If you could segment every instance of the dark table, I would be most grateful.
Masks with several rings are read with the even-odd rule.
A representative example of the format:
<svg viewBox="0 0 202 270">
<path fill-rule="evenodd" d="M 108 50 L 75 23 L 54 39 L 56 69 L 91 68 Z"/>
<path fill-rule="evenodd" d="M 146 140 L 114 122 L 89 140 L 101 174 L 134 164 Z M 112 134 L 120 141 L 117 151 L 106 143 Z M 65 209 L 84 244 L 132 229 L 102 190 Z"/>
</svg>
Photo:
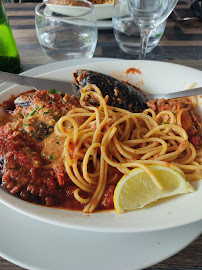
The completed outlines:
<svg viewBox="0 0 202 270">
<path fill-rule="evenodd" d="M 192 67 L 197 69 L 202 70 L 202 23 L 198 20 L 190 20 L 183 23 L 179 18 L 188 17 L 194 17 L 194 15 L 190 9 L 190 1 L 180 1 L 169 18 L 165 32 L 158 46 L 150 53 L 146 57 L 147 60 L 157 60 L 170 62 Z M 40 46 L 36 35 L 34 17 L 35 19 L 34 10 L 36 3 L 23 3 L 21 4 L 5 4 L 6 9 L 17 45 L 20 54 L 23 70 L 25 71 L 38 66 L 49 63 L 48 59 L 44 54 Z M 177 270 L 198 270 L 202 269 L 202 236 L 201 236 L 182 251 L 170 258 L 148 269 L 158 270 L 162 269 Z M 112 29 L 107 30 L 99 30 L 99 37 L 94 57 L 102 57 L 126 59 L 137 59 L 137 57 L 126 54 L 120 50 L 115 40 Z M 0 257 L 0 270 L 20 270 L 21 268 L 7 261 Z"/>
</svg>

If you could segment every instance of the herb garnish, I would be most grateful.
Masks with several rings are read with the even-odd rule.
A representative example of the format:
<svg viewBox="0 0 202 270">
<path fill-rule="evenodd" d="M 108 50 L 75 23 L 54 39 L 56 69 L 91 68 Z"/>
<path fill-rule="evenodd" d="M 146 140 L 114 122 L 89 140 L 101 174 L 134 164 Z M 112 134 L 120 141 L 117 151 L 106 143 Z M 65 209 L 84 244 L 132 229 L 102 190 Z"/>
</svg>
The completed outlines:
<svg viewBox="0 0 202 270">
<path fill-rule="evenodd" d="M 45 111 L 44 113 L 43 111 L 43 115 L 50 113 L 49 111 Z"/>
<path fill-rule="evenodd" d="M 43 115 L 48 114 L 54 112 L 52 110 L 48 110 L 44 112 L 43 111 Z"/>
<path fill-rule="evenodd" d="M 30 116 L 32 116 L 36 113 L 36 109 L 34 110 L 30 113 Z"/>
<path fill-rule="evenodd" d="M 55 160 L 55 158 L 51 155 L 48 157 L 52 160 Z"/>
<path fill-rule="evenodd" d="M 55 93 L 55 89 L 50 89 L 49 92 L 50 94 L 54 94 Z"/>
</svg>

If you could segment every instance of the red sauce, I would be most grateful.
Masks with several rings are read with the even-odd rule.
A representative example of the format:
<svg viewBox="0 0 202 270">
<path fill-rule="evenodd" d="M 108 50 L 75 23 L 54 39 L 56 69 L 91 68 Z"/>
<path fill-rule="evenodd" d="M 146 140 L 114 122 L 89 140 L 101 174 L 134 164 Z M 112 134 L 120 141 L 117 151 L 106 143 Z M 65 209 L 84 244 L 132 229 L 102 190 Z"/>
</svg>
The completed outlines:
<svg viewBox="0 0 202 270">
<path fill-rule="evenodd" d="M 136 73 L 141 74 L 141 71 L 138 69 L 134 68 L 130 68 L 126 70 L 126 74 L 132 73 L 130 74 L 132 74 Z"/>
<path fill-rule="evenodd" d="M 191 138 L 191 141 L 192 143 L 195 147 L 199 145 L 200 140 L 200 136 L 195 136 Z"/>
<path fill-rule="evenodd" d="M 50 162 L 41 156 L 41 152 L 42 148 L 38 146 L 36 142 L 27 135 L 19 132 L 11 131 L 6 124 L 6 126 L 0 128 L 0 155 L 2 179 L 2 187 L 4 188 L 14 195 L 18 196 L 27 201 L 48 206 L 57 206 L 62 207 L 67 204 L 69 209 L 83 209 L 82 205 L 74 201 L 73 191 L 76 187 L 71 181 L 66 173 L 63 174 L 65 184 L 61 187 L 58 181 L 58 179 L 60 172 L 54 170 L 54 169 L 47 166 Z M 29 156 L 27 153 L 29 150 Z"/>
<path fill-rule="evenodd" d="M 67 174 L 62 160 L 60 159 L 61 155 L 56 152 L 63 148 L 62 143 L 54 134 L 53 129 L 50 123 L 54 122 L 55 112 L 61 116 L 66 114 L 70 110 L 80 106 L 77 98 L 73 97 L 68 97 L 68 102 L 63 102 L 64 96 L 55 93 L 51 94 L 47 91 L 36 91 L 31 98 L 31 102 L 26 106 L 14 105 L 15 96 L 3 104 L 5 112 L 8 115 L 6 124 L 3 124 L 0 128 L 0 186 L 12 194 L 26 201 L 46 206 L 64 208 L 74 210 L 83 210 L 84 205 L 76 200 L 73 193 L 77 186 L 71 180 Z M 107 187 L 98 209 L 113 209 L 113 195 L 114 189 Z M 79 194 L 85 198 L 89 195 L 83 191 Z M 49 141 L 55 145 L 48 145 Z"/>
<path fill-rule="evenodd" d="M 188 135 L 189 139 L 194 145 L 195 146 L 199 146 L 200 142 L 200 138 L 202 138 L 201 122 L 200 117 L 195 111 L 193 107 L 192 102 L 190 99 L 185 97 L 186 98 L 178 99 L 169 99 L 171 100 L 161 99 L 151 100 L 147 102 L 148 107 L 155 111 L 156 115 L 157 114 L 162 111 L 166 110 L 170 111 L 175 115 L 177 115 L 180 110 L 184 109 L 183 114 L 182 112 L 181 123 L 182 127 L 185 129 Z"/>
</svg>

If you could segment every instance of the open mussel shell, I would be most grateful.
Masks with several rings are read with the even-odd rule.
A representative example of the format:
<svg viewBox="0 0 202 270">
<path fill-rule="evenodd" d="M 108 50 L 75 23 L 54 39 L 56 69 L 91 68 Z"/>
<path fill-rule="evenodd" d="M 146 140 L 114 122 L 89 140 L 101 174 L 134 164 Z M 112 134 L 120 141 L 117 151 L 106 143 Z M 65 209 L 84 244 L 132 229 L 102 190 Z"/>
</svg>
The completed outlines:
<svg viewBox="0 0 202 270">
<path fill-rule="evenodd" d="M 147 108 L 146 102 L 147 102 L 146 97 L 141 90 L 137 89 L 136 87 L 107 75 L 97 72 L 89 70 L 79 69 L 73 75 L 75 83 L 80 87 L 78 88 L 83 88 L 89 84 L 95 84 L 101 91 L 104 97 L 107 95 L 109 96 L 108 105 L 114 106 L 128 110 L 132 112 L 141 112 Z"/>
<path fill-rule="evenodd" d="M 30 107 L 30 102 L 31 104 L 32 98 L 34 93 L 32 92 L 28 93 L 26 93 L 21 95 L 15 99 L 14 104 L 19 106 L 22 107 Z"/>
</svg>

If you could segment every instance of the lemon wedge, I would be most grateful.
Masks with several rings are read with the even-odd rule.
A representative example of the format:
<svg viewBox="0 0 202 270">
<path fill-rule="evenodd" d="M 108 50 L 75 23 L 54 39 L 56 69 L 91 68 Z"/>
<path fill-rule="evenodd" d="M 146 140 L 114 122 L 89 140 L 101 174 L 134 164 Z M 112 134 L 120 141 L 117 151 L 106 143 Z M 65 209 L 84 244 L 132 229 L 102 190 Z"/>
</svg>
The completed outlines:
<svg viewBox="0 0 202 270">
<path fill-rule="evenodd" d="M 160 190 L 146 171 L 141 168 L 136 168 L 132 170 L 127 174 L 122 177 L 118 183 L 115 189 L 114 196 L 114 203 L 115 209 L 118 213 L 122 213 L 126 211 L 133 210 L 144 207 L 146 205 L 163 198 L 195 191 L 193 187 L 181 174 L 174 170 L 168 167 L 160 165 L 149 165 L 148 167 L 153 173 L 156 178 L 163 188 Z"/>
</svg>

